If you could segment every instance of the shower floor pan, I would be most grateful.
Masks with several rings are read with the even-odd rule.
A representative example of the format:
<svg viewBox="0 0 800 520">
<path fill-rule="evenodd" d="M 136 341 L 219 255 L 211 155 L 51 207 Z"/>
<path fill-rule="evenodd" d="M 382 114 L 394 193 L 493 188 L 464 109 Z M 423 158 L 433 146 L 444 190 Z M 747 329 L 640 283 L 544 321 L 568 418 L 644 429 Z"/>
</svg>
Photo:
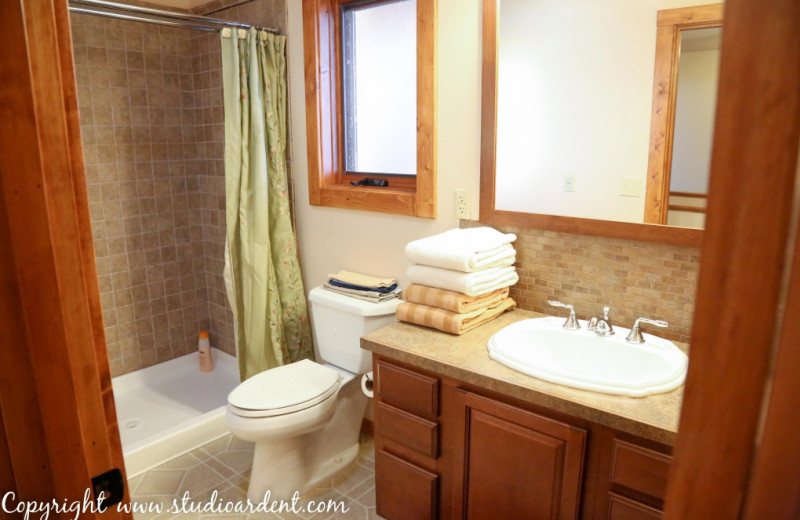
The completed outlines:
<svg viewBox="0 0 800 520">
<path fill-rule="evenodd" d="M 206 374 L 199 371 L 196 352 L 112 379 L 112 384 L 127 475 L 130 478 L 229 433 L 225 418 L 227 396 L 239 383 L 237 358 L 212 348 L 215 370 Z"/>
</svg>

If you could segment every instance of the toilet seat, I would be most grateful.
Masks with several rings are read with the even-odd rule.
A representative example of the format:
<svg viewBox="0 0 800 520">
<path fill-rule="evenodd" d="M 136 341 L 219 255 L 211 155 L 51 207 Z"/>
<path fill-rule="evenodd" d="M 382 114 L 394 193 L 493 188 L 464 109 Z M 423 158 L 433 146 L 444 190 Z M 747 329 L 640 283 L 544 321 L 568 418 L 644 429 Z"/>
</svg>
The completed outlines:
<svg viewBox="0 0 800 520">
<path fill-rule="evenodd" d="M 309 360 L 305 359 L 297 362 L 265 371 L 246 380 L 228 395 L 228 408 L 231 413 L 243 417 L 266 417 L 284 415 L 307 409 L 316 405 L 335 395 L 338 391 L 342 377 L 338 372 Z"/>
</svg>

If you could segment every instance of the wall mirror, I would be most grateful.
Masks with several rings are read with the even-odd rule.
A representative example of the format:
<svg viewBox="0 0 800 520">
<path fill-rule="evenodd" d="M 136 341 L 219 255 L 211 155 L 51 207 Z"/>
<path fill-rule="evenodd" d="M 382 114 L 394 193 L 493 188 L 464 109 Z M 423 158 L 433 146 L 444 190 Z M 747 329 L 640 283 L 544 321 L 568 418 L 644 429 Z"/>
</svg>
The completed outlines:
<svg viewBox="0 0 800 520">
<path fill-rule="evenodd" d="M 712 49 L 720 40 L 723 4 L 687 6 L 687 1 L 667 0 L 640 2 L 633 0 L 484 0 L 481 183 L 481 222 L 697 246 L 700 242 L 713 128 L 718 57 Z"/>
</svg>

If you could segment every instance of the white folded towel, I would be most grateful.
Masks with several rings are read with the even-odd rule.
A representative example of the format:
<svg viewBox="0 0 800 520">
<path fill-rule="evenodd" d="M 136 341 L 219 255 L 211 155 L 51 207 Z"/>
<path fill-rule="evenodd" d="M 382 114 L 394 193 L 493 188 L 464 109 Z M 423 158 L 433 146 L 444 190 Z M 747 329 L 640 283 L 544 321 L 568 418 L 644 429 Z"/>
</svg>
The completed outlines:
<svg viewBox="0 0 800 520">
<path fill-rule="evenodd" d="M 488 227 L 480 227 L 464 229 L 454 229 L 432 236 L 407 243 L 405 251 L 407 259 L 414 263 L 466 272 L 472 272 L 488 268 L 509 266 L 514 263 L 516 253 L 511 243 L 516 240 L 516 235 L 503 233 Z"/>
<path fill-rule="evenodd" d="M 406 274 L 411 282 L 447 290 L 459 292 L 474 297 L 515 284 L 519 278 L 513 266 L 486 269 L 477 272 L 467 273 L 423 265 L 412 265 L 407 270 Z"/>
</svg>

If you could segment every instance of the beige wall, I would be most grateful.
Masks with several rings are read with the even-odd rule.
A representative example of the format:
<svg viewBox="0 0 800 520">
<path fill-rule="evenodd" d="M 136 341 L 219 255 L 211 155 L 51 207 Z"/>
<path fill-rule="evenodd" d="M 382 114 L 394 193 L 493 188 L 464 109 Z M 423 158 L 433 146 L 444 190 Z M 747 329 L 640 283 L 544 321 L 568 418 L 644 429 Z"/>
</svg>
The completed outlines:
<svg viewBox="0 0 800 520">
<path fill-rule="evenodd" d="M 302 268 L 307 289 L 323 282 L 327 274 L 342 268 L 376 275 L 399 277 L 402 286 L 408 284 L 404 273 L 409 264 L 404 257 L 404 246 L 408 241 L 460 226 L 454 215 L 454 189 L 467 187 L 472 193 L 472 218 L 477 220 L 480 151 L 481 9 L 479 0 L 439 0 L 438 97 L 438 219 L 424 219 L 340 209 L 309 206 L 308 198 L 307 161 L 305 122 L 301 0 L 288 0 L 289 76 L 291 107 L 293 169 L 296 186 L 296 204 Z M 690 331 L 699 256 L 698 249 L 594 237 L 509 228 L 519 234 L 517 266 L 522 278 L 514 292 L 521 308 L 553 313 L 544 303 L 547 298 L 562 298 L 575 304 L 584 318 L 605 304 L 616 308 L 615 322 L 628 327 L 640 314 L 671 321 L 673 326 L 664 336 L 686 342 Z"/>
<path fill-rule="evenodd" d="M 301 0 L 288 0 L 288 50 L 292 137 L 292 167 L 296 189 L 296 205 L 302 270 L 307 289 L 322 283 L 328 274 L 343 268 L 375 275 L 398 277 L 405 286 L 405 270 L 409 264 L 404 257 L 404 246 L 409 241 L 459 226 L 455 215 L 455 188 L 466 188 L 471 191 L 473 203 L 473 218 L 477 218 L 477 208 L 480 150 L 480 2 L 476 0 L 439 0 L 438 97 L 438 219 L 427 219 L 332 208 L 311 207 L 308 200 L 307 157 L 305 129 L 304 83 Z"/>
</svg>

